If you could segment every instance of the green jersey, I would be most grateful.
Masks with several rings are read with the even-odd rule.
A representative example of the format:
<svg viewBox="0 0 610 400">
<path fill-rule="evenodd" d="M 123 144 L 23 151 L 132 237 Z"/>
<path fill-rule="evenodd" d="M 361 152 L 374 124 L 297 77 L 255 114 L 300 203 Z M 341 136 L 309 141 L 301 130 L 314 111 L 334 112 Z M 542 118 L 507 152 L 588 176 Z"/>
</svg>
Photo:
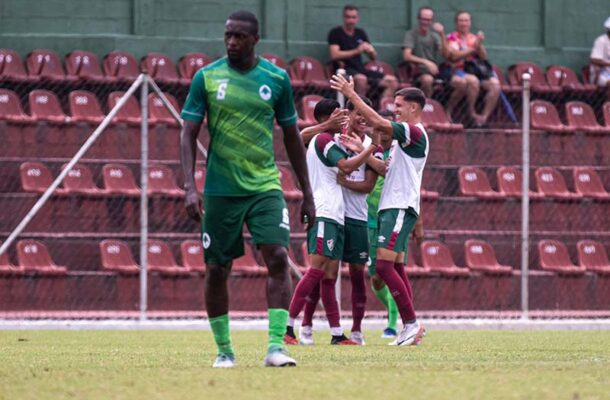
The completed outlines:
<svg viewBox="0 0 610 400">
<path fill-rule="evenodd" d="M 378 211 L 381 194 L 384 183 L 385 180 L 383 176 L 378 176 L 374 189 L 369 193 L 367 197 L 368 211 L 368 227 L 373 229 L 377 229 L 378 225 Z M 391 149 L 388 149 L 383 152 L 383 159 L 386 160 L 389 156 Z"/>
<path fill-rule="evenodd" d="M 207 113 L 210 142 L 208 152 L 206 179 L 204 193 L 209 196 L 247 196 L 272 190 L 281 190 L 278 170 L 276 166 L 273 148 L 273 126 L 275 117 L 281 126 L 295 125 L 297 120 L 291 84 L 287 72 L 266 60 L 258 56 L 255 66 L 247 71 L 240 71 L 232 68 L 225 57 L 197 71 L 193 78 L 188 96 L 181 114 L 182 119 L 201 123 Z"/>
</svg>

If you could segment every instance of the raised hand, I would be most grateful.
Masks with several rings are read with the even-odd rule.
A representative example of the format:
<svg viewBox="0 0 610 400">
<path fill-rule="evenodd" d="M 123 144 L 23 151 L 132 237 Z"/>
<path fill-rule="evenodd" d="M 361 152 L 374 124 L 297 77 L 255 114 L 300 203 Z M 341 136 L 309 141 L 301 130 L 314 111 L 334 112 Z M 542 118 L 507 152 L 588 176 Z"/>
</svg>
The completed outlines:
<svg viewBox="0 0 610 400">
<path fill-rule="evenodd" d="M 327 122 L 326 120 L 327 128 L 330 132 L 337 132 L 341 131 L 343 127 L 347 126 L 349 122 L 348 111 L 347 109 L 343 109 L 337 108 L 332 113 Z"/>
<path fill-rule="evenodd" d="M 356 153 L 360 153 L 364 150 L 364 146 L 362 141 L 354 132 L 345 133 L 340 135 L 339 140 L 347 149 Z"/>
<path fill-rule="evenodd" d="M 444 27 L 441 23 L 437 22 L 436 22 L 432 25 L 432 29 L 436 32 L 444 35 Z"/>
<path fill-rule="evenodd" d="M 350 94 L 354 94 L 354 85 L 353 76 L 349 76 L 349 82 L 344 76 L 335 74 L 331 78 L 330 82 L 331 88 L 340 92 L 348 98 Z"/>
</svg>

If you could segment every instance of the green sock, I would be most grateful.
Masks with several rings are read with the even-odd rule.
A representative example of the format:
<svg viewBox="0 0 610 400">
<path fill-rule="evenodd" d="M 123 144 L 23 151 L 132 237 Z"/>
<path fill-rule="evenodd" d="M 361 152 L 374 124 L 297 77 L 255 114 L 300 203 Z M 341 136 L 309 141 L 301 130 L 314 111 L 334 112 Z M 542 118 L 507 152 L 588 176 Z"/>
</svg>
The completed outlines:
<svg viewBox="0 0 610 400">
<path fill-rule="evenodd" d="M 286 331 L 286 327 L 288 322 L 289 314 L 288 310 L 284 309 L 268 309 L 269 328 L 268 351 L 271 351 L 283 347 L 283 342 Z"/>
<path fill-rule="evenodd" d="M 382 289 L 378 290 L 373 287 L 371 287 L 376 296 L 382 303 L 388 311 L 388 328 L 396 330 L 398 314 L 398 310 L 395 301 L 388 288 L 386 284 Z"/>
<path fill-rule="evenodd" d="M 220 316 L 209 319 L 210 325 L 213 332 L 215 341 L 217 345 L 219 353 L 222 354 L 234 354 L 230 335 L 229 324 L 229 318 L 228 313 L 224 315 Z"/>
</svg>

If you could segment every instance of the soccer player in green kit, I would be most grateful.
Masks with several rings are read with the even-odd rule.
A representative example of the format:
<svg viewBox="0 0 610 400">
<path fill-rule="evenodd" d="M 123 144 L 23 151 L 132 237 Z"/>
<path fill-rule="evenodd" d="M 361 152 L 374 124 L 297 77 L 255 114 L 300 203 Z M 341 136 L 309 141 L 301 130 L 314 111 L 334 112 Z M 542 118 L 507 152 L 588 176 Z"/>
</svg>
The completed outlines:
<svg viewBox="0 0 610 400">
<path fill-rule="evenodd" d="M 297 116 L 294 106 L 291 84 L 287 72 L 255 54 L 255 46 L 259 39 L 258 22 L 254 14 L 246 11 L 239 11 L 230 15 L 226 22 L 224 38 L 227 56 L 214 62 L 199 70 L 193 77 L 189 94 L 181 114 L 185 124 L 181 134 L 181 159 L 185 182 L 187 212 L 191 218 L 202 222 L 202 238 L 206 264 L 205 297 L 208 316 L 219 353 L 212 367 L 227 368 L 235 366 L 235 355 L 230 337 L 228 312 L 229 298 L 227 283 L 233 259 L 244 255 L 242 229 L 245 222 L 251 234 L 253 243 L 259 247 L 268 269 L 267 291 L 269 327 L 268 353 L 263 364 L 274 367 L 296 365 L 283 346 L 292 288 L 287 259 L 290 232 L 288 212 L 281 188 L 273 150 L 273 124 L 275 118 L 283 130 L 286 150 L 303 192 L 301 219 L 310 226 L 315 220 L 315 209 L 307 172 L 304 147 L 296 127 Z M 195 151 L 197 137 L 206 112 L 210 134 L 203 204 L 206 212 L 202 219 L 202 202 L 194 181 Z"/>
</svg>

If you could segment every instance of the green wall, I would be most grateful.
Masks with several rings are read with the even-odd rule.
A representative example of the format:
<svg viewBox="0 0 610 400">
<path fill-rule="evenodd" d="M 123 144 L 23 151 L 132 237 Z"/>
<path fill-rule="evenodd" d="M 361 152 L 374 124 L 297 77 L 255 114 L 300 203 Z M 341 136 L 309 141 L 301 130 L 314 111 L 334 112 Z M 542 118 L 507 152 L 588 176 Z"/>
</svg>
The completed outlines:
<svg viewBox="0 0 610 400">
<path fill-rule="evenodd" d="M 262 40 L 258 50 L 274 52 L 288 59 L 298 55 L 311 55 L 327 61 L 326 35 L 329 29 L 341 23 L 341 10 L 346 1 L 330 0 L 58 0 L 0 0 L 0 46 L 12 48 L 24 55 L 35 48 L 51 48 L 62 55 L 74 49 L 92 50 L 101 56 L 115 49 L 127 50 L 139 57 L 150 51 L 166 52 L 175 59 L 190 51 L 202 51 L 214 57 L 223 54 L 222 34 L 226 16 L 236 9 L 247 9 L 256 13 L 262 23 Z M 578 69 L 586 63 L 594 39 L 602 33 L 602 24 L 609 12 L 608 0 L 486 0 L 378 0 L 374 1 L 350 0 L 361 8 L 361 26 L 367 30 L 382 59 L 394 64 L 401 60 L 400 46 L 405 30 L 415 25 L 416 10 L 423 5 L 435 7 L 437 19 L 445 25 L 447 31 L 453 30 L 453 15 L 458 10 L 469 10 L 473 17 L 473 31 L 482 30 L 486 32 L 486 44 L 493 62 L 506 66 L 520 60 L 530 60 L 545 65 L 560 63 Z"/>
</svg>

